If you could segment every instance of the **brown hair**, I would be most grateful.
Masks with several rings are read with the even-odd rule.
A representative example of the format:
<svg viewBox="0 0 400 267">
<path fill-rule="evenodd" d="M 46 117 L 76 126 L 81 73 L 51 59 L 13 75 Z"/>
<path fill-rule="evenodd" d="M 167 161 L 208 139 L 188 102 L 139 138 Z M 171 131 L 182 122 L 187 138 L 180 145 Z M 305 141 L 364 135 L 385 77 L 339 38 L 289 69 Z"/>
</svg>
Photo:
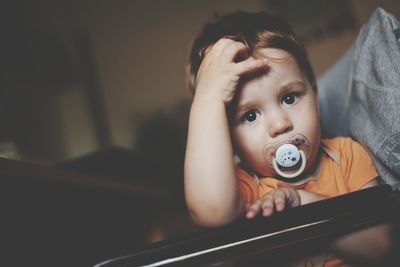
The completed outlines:
<svg viewBox="0 0 400 267">
<path fill-rule="evenodd" d="M 311 85 L 315 88 L 315 76 L 305 50 L 303 46 L 295 36 L 294 32 L 288 24 L 279 18 L 265 12 L 252 13 L 241 11 L 237 11 L 223 16 L 217 16 L 214 22 L 207 24 L 193 42 L 189 54 L 187 66 L 187 82 L 190 90 L 193 94 L 195 90 L 195 82 L 198 70 L 208 47 L 224 37 L 228 37 L 234 40 L 244 43 L 249 50 L 250 55 L 254 55 L 257 49 L 264 48 L 278 48 L 286 51 L 293 55 L 297 62 L 300 68 L 306 76 Z"/>
</svg>

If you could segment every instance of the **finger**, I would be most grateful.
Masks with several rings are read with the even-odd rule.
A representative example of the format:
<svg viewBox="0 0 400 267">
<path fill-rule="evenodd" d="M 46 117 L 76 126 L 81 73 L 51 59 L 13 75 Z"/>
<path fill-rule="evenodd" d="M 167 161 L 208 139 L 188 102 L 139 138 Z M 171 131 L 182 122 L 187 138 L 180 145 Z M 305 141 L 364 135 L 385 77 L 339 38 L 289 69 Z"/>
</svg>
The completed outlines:
<svg viewBox="0 0 400 267">
<path fill-rule="evenodd" d="M 247 212 L 246 217 L 250 219 L 256 217 L 257 213 L 258 214 L 260 210 L 260 203 L 261 202 L 257 201 L 251 205 Z"/>
<path fill-rule="evenodd" d="M 227 44 L 225 50 L 224 49 L 224 54 L 228 60 L 232 62 L 236 62 L 244 60 L 248 58 L 249 56 L 248 49 L 243 43 L 231 40 L 231 42 Z"/>
<path fill-rule="evenodd" d="M 274 211 L 274 197 L 272 193 L 267 195 L 263 198 L 263 200 L 262 204 L 263 216 L 267 217 L 272 215 Z"/>
<path fill-rule="evenodd" d="M 290 205 L 290 207 L 294 207 L 299 206 L 301 202 L 300 197 L 298 193 L 295 189 L 287 188 L 285 188 L 285 192 L 287 201 L 287 205 Z"/>
<path fill-rule="evenodd" d="M 217 56 L 223 56 L 227 58 L 228 60 L 232 60 L 234 58 L 237 53 L 243 50 L 247 50 L 246 46 L 242 43 L 237 41 L 235 41 L 229 38 L 221 38 L 214 44 L 209 46 L 206 51 L 206 55 L 212 53 L 216 55 Z"/>
<path fill-rule="evenodd" d="M 213 57 L 217 57 L 221 55 L 225 49 L 226 47 L 232 40 L 221 38 L 216 43 L 212 44 L 211 44 L 205 49 L 204 53 L 204 57 L 203 62 L 208 60 L 209 58 Z"/>
<path fill-rule="evenodd" d="M 286 195 L 284 190 L 277 190 L 276 192 L 275 190 L 274 197 L 275 207 L 276 211 L 280 212 L 280 211 L 284 210 L 286 202 Z"/>
<path fill-rule="evenodd" d="M 261 202 L 262 201 L 258 200 L 252 204 L 249 208 L 246 214 L 246 217 L 250 219 L 255 217 L 259 212 L 261 208 Z"/>
<path fill-rule="evenodd" d="M 255 216 L 259 213 L 257 211 L 253 209 L 249 209 L 246 214 L 246 218 L 251 219 L 255 217 L 257 217 Z"/>
<path fill-rule="evenodd" d="M 265 58 L 261 58 L 257 59 L 250 57 L 249 58 L 245 60 L 235 64 L 236 72 L 239 76 L 240 75 L 247 73 L 254 72 L 258 70 L 265 69 L 266 72 L 267 70 L 268 64 L 268 60 Z"/>
</svg>

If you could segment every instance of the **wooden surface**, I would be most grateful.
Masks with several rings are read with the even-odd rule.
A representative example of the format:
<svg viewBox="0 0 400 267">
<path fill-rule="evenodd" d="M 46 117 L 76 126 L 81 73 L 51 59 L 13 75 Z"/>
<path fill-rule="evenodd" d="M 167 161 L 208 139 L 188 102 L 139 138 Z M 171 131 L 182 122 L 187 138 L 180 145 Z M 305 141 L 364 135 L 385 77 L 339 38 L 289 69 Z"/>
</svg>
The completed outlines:
<svg viewBox="0 0 400 267">
<path fill-rule="evenodd" d="M 389 222 L 399 223 L 399 192 L 393 190 L 387 185 L 367 189 L 309 204 L 289 209 L 275 215 L 267 220 L 261 216 L 251 220 L 239 221 L 230 225 L 189 236 L 178 240 L 162 241 L 133 252 L 129 255 L 102 263 L 97 267 L 160 266 L 207 266 L 211 264 L 228 262 L 236 266 L 265 266 L 265 262 L 270 266 L 285 266 L 291 262 L 313 255 L 324 253 L 328 250 L 330 242 L 339 236 L 374 225 Z"/>
<path fill-rule="evenodd" d="M 145 244 L 152 230 L 158 223 L 158 214 L 162 209 L 165 213 L 172 209 L 167 192 L 159 188 L 146 187 L 127 183 L 116 182 L 109 179 L 86 176 L 70 172 L 61 171 L 55 168 L 0 158 L 1 234 L 0 242 L 2 249 L 2 265 L 7 266 L 91 266 L 103 260 L 129 253 Z"/>
<path fill-rule="evenodd" d="M 137 194 L 148 197 L 160 198 L 167 197 L 167 193 L 165 189 L 154 186 L 148 187 L 140 185 L 134 185 L 134 183 L 122 182 L 114 181 L 111 179 L 87 176 L 71 171 L 63 171 L 54 167 L 41 165 L 20 161 L 3 158 L 0 157 L 0 176 L 15 177 L 15 179 L 23 179 L 42 180 L 48 182 L 60 183 L 71 186 L 80 186 L 93 189 Z"/>
</svg>

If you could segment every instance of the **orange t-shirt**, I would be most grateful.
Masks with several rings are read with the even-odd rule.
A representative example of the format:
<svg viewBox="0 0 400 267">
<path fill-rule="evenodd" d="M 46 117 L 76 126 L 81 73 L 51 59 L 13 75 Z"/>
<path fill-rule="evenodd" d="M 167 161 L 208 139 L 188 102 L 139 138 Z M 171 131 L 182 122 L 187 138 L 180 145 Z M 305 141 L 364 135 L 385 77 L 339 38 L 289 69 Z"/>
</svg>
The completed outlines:
<svg viewBox="0 0 400 267">
<path fill-rule="evenodd" d="M 236 171 L 238 179 L 239 190 L 242 198 L 247 203 L 251 203 L 271 191 L 280 187 L 292 187 L 301 189 L 327 197 L 332 197 L 354 191 L 358 190 L 372 180 L 379 176 L 368 153 L 360 144 L 348 138 L 340 137 L 335 138 L 322 140 L 321 145 L 322 150 L 319 168 L 312 175 L 308 181 L 300 185 L 293 186 L 274 178 L 268 177 L 254 177 L 243 169 L 238 165 Z M 351 267 L 332 253 L 326 253 L 324 254 L 311 256 L 290 265 L 295 267 L 300 266 L 320 266 L 329 267 L 334 266 L 339 267 Z"/>
<path fill-rule="evenodd" d="M 379 176 L 374 166 L 370 155 L 364 147 L 350 138 L 342 137 L 337 137 L 332 139 L 326 139 L 322 140 L 321 145 L 323 151 L 321 154 L 321 162 L 318 169 L 313 175 L 309 181 L 297 186 L 290 185 L 277 179 L 269 177 L 254 177 L 238 165 L 236 169 L 236 173 L 238 178 L 238 185 L 241 196 L 246 203 L 251 203 L 272 190 L 282 187 L 292 187 L 321 195 L 329 198 L 339 195 L 358 190 L 372 180 Z"/>
</svg>

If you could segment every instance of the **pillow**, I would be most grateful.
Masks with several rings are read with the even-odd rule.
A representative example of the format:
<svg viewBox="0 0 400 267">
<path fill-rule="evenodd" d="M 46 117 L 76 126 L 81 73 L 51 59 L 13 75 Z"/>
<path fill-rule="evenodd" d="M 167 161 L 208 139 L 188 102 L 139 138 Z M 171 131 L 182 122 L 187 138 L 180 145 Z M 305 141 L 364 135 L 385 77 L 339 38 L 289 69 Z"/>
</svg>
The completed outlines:
<svg viewBox="0 0 400 267">
<path fill-rule="evenodd" d="M 381 177 L 384 182 L 400 189 L 400 28 L 398 20 L 391 14 L 379 7 L 373 13 L 366 24 L 362 27 L 355 43 L 335 65 L 318 80 L 318 85 L 320 94 L 321 120 L 324 134 L 329 137 L 340 135 L 350 136 L 368 148 L 373 155 L 374 162 Z"/>
</svg>

